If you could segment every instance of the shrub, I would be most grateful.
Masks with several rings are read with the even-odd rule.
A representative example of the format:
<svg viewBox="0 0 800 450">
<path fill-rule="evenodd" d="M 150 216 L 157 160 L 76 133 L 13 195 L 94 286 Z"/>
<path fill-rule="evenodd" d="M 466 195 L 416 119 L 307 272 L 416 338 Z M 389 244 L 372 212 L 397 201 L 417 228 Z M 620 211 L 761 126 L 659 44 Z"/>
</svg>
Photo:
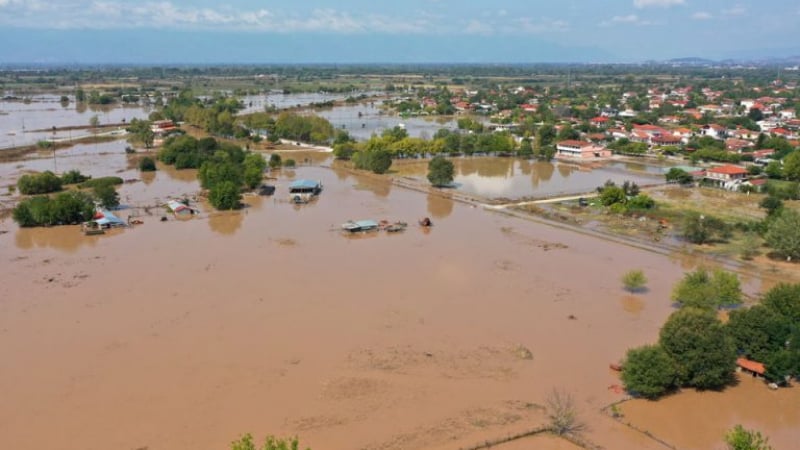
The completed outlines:
<svg viewBox="0 0 800 450">
<path fill-rule="evenodd" d="M 294 168 L 296 165 L 296 161 L 293 159 L 287 159 L 283 162 L 283 166 L 289 168 Z"/>
<path fill-rule="evenodd" d="M 275 169 L 281 167 L 282 163 L 282 159 L 280 155 L 276 153 L 274 153 L 270 155 L 269 164 L 268 162 L 270 169 Z"/>
<path fill-rule="evenodd" d="M 62 180 L 52 172 L 47 171 L 39 174 L 28 174 L 21 176 L 17 183 L 17 186 L 20 193 L 26 195 L 34 195 L 43 194 L 60 191 L 62 188 Z"/>
<path fill-rule="evenodd" d="M 81 183 L 90 179 L 91 177 L 83 175 L 80 171 L 76 170 L 71 170 L 64 173 L 61 177 L 62 183 L 65 185 L 76 184 Z"/>
<path fill-rule="evenodd" d="M 93 191 L 98 202 L 105 208 L 114 208 L 119 206 L 119 195 L 112 184 L 108 183 L 94 186 Z"/>
<path fill-rule="evenodd" d="M 156 169 L 156 164 L 154 159 L 150 157 L 145 157 L 141 159 L 139 163 L 139 167 L 140 171 L 145 172 L 155 171 Z"/>
<path fill-rule="evenodd" d="M 646 286 L 647 282 L 647 278 L 642 270 L 631 270 L 623 275 L 622 280 L 625 289 L 631 292 L 635 292 L 641 290 Z"/>
<path fill-rule="evenodd" d="M 673 288 L 672 299 L 684 306 L 689 306 L 706 309 L 715 309 L 724 305 L 735 305 L 741 303 L 742 295 L 739 279 L 736 274 L 719 269 L 715 269 L 711 274 L 704 268 L 699 268 L 693 272 L 687 273 L 684 278 Z"/>
<path fill-rule="evenodd" d="M 87 180 L 77 185 L 81 188 L 94 188 L 98 186 L 107 185 L 118 185 L 123 183 L 123 179 L 119 177 L 112 176 L 93 178 Z"/>
</svg>

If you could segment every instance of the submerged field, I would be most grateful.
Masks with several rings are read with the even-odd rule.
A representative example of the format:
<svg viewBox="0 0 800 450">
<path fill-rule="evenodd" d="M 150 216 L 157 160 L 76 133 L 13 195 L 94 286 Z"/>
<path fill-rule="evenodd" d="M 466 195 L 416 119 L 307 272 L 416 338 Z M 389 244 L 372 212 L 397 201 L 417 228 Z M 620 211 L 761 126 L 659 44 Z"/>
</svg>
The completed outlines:
<svg viewBox="0 0 800 450">
<path fill-rule="evenodd" d="M 728 428 L 737 423 L 762 430 L 777 448 L 788 448 L 800 439 L 797 388 L 774 392 L 745 383 L 719 396 L 737 400 L 723 403 L 687 392 L 657 403 L 638 401 L 625 404 L 623 422 L 614 421 L 600 409 L 624 397 L 613 388 L 618 376 L 607 368 L 629 348 L 653 341 L 671 309 L 669 295 L 672 284 L 703 260 L 665 256 L 398 187 L 386 181 L 310 164 L 275 174 L 276 197 L 247 197 L 248 208 L 230 213 L 205 212 L 190 220 L 160 222 L 158 208 L 141 225 L 102 236 L 83 237 L 76 227 L 20 230 L 6 218 L 0 224 L 0 313 L 0 448 L 23 449 L 166 449 L 224 448 L 241 433 L 295 435 L 313 449 L 455 449 L 538 427 L 547 421 L 543 406 L 554 387 L 572 394 L 588 427 L 585 438 L 605 448 L 658 449 L 660 444 L 623 424 L 628 421 L 681 448 L 715 448 Z M 142 179 L 119 188 L 123 203 L 144 206 L 198 191 L 193 172 L 163 170 L 142 178 L 119 147 L 77 147 L 58 161 L 60 171 L 76 168 L 88 173 Z M 430 230 L 411 225 L 404 233 L 342 236 L 338 225 L 349 219 L 416 220 L 427 215 L 435 222 Z M 326 187 L 318 200 L 302 207 L 286 202 L 286 191 L 291 178 L 320 179 Z M 647 292 L 633 297 L 622 290 L 619 276 L 633 268 L 643 269 L 650 280 Z M 574 445 L 548 435 L 496 447 L 570 449 Z M 716 419 L 678 429 L 670 426 L 702 403 Z M 0 166 L 4 183 L 25 170 L 44 170 L 51 159 Z M 749 294 L 771 286 L 774 280 L 753 277 L 743 280 Z M 781 403 L 780 411 L 772 411 L 764 399 Z M 298 156 L 297 161 L 321 162 L 310 156 Z"/>
</svg>

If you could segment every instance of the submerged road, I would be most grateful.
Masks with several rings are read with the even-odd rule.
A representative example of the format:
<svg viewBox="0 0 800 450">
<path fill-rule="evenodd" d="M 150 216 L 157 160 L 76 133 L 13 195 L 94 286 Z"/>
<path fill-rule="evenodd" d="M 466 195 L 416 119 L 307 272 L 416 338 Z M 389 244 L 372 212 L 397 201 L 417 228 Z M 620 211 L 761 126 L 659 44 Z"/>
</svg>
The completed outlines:
<svg viewBox="0 0 800 450">
<path fill-rule="evenodd" d="M 581 198 L 587 199 L 596 197 L 600 194 L 596 192 L 590 192 L 588 193 L 575 195 L 563 196 L 549 198 L 529 201 L 515 202 L 498 205 L 485 205 L 485 207 L 492 209 L 505 209 L 511 207 L 538 204 L 545 204 L 579 200 Z"/>
</svg>

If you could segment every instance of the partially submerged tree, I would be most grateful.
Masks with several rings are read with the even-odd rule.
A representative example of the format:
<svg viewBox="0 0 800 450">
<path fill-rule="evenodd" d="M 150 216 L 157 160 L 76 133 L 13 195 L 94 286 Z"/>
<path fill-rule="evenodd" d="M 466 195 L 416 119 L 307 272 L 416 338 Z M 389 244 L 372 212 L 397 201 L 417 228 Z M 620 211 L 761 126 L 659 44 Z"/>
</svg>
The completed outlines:
<svg viewBox="0 0 800 450">
<path fill-rule="evenodd" d="M 716 269 L 709 273 L 704 267 L 688 273 L 684 277 L 673 289 L 672 299 L 683 306 L 687 306 L 708 309 L 715 309 L 721 306 L 741 304 L 742 298 L 741 286 L 737 275 L 721 269 Z"/>
<path fill-rule="evenodd" d="M 737 425 L 725 435 L 725 441 L 729 450 L 774 450 L 768 443 L 768 439 L 759 432 L 754 430 L 748 430 L 740 425 Z"/>
<path fill-rule="evenodd" d="M 436 156 L 429 162 L 427 178 L 433 186 L 439 187 L 446 186 L 452 183 L 454 176 L 454 166 L 452 162 L 441 156 Z"/>
<path fill-rule="evenodd" d="M 775 214 L 775 218 L 770 224 L 765 237 L 766 243 L 779 254 L 788 260 L 800 258 L 800 214 L 795 210 L 786 208 L 782 208 L 779 212 Z"/>
<path fill-rule="evenodd" d="M 635 292 L 640 291 L 644 289 L 647 283 L 647 278 L 642 270 L 631 270 L 623 275 L 622 280 L 624 286 L 627 291 L 631 292 Z"/>
<path fill-rule="evenodd" d="M 257 446 L 251 434 L 247 433 L 241 438 L 236 440 L 231 443 L 231 450 L 299 450 L 299 441 L 296 437 L 285 439 L 268 436 L 265 440 L 263 446 Z"/>
<path fill-rule="evenodd" d="M 550 421 L 550 431 L 557 435 L 578 434 L 583 431 L 586 427 L 585 423 L 580 420 L 577 413 L 577 408 L 572 395 L 562 390 L 554 389 L 548 396 L 546 400 L 546 406 L 548 417 Z"/>
<path fill-rule="evenodd" d="M 673 389 L 677 386 L 678 376 L 674 361 L 666 351 L 659 345 L 647 345 L 629 350 L 622 368 L 622 380 L 626 390 L 649 399 L 654 399 L 659 397 Z"/>
</svg>

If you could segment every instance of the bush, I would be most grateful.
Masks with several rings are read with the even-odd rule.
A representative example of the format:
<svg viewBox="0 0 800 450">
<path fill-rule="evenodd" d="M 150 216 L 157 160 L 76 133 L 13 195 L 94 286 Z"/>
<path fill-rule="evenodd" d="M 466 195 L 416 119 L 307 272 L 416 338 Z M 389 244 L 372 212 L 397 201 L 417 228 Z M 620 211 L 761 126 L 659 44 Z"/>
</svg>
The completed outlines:
<svg viewBox="0 0 800 450">
<path fill-rule="evenodd" d="M 139 165 L 139 170 L 143 172 L 147 172 L 156 171 L 156 164 L 154 159 L 150 157 L 145 157 L 140 160 Z"/>
<path fill-rule="evenodd" d="M 39 174 L 28 174 L 21 176 L 17 183 L 17 186 L 20 193 L 26 195 L 34 195 L 43 194 L 60 191 L 62 188 L 62 180 L 52 172 L 47 171 Z"/>
<path fill-rule="evenodd" d="M 287 159 L 283 162 L 283 166 L 289 168 L 294 168 L 296 165 L 296 161 L 293 159 Z"/>
<path fill-rule="evenodd" d="M 742 295 L 739 279 L 736 274 L 719 269 L 715 269 L 711 274 L 704 268 L 699 268 L 693 272 L 687 273 L 684 278 L 673 288 L 672 299 L 682 305 L 706 309 L 715 309 L 724 305 L 736 305 L 741 303 Z"/>
<path fill-rule="evenodd" d="M 266 437 L 263 447 L 257 447 L 251 434 L 246 434 L 241 438 L 231 443 L 231 450 L 299 450 L 299 442 L 297 438 L 283 439 L 276 438 L 272 436 Z"/>
<path fill-rule="evenodd" d="M 651 209 L 655 207 L 655 201 L 649 196 L 645 194 L 639 194 L 628 200 L 627 205 L 628 209 L 641 210 L 647 210 Z"/>
<path fill-rule="evenodd" d="M 392 158 L 390 153 L 386 150 L 378 148 L 379 149 L 369 149 L 355 153 L 352 158 L 356 169 L 369 170 L 377 174 L 383 174 L 388 171 L 392 164 Z"/>
<path fill-rule="evenodd" d="M 112 184 L 100 184 L 93 187 L 94 195 L 102 207 L 111 209 L 119 206 L 119 195 Z"/>
<path fill-rule="evenodd" d="M 243 175 L 244 183 L 249 189 L 253 189 L 260 185 L 263 178 L 264 171 L 266 171 L 267 163 L 261 155 L 262 154 L 254 153 L 247 154 L 243 163 Z"/>
<path fill-rule="evenodd" d="M 641 291 L 647 284 L 647 279 L 645 275 L 642 270 L 631 270 L 623 275 L 622 280 L 625 289 L 631 292 Z"/>
<path fill-rule="evenodd" d="M 224 181 L 214 185 L 209 192 L 209 201 L 217 210 L 229 210 L 236 209 L 240 206 L 241 196 L 239 185 L 230 181 Z"/>
<path fill-rule="evenodd" d="M 280 155 L 276 153 L 274 153 L 270 155 L 269 162 L 269 166 L 271 169 L 275 169 L 281 167 L 282 163 L 282 159 Z"/>
<path fill-rule="evenodd" d="M 93 198 L 84 192 L 76 191 L 71 191 L 58 194 L 52 198 L 45 196 L 37 196 L 23 200 L 15 207 L 12 213 L 13 219 L 22 227 L 46 226 L 81 223 L 92 218 L 94 211 L 94 205 Z"/>
<path fill-rule="evenodd" d="M 675 388 L 677 380 L 677 373 L 674 362 L 668 353 L 659 345 L 648 345 L 628 351 L 623 367 L 621 377 L 626 390 L 649 399 L 655 399 Z"/>
<path fill-rule="evenodd" d="M 737 425 L 725 435 L 725 441 L 729 450 L 773 450 L 767 438 L 762 436 L 760 432 L 748 430 L 739 425 Z"/>
<path fill-rule="evenodd" d="M 766 243 L 779 254 L 788 260 L 800 258 L 800 213 L 792 209 L 786 209 L 782 208 L 775 216 L 774 220 L 769 225 L 765 237 Z"/>
<path fill-rule="evenodd" d="M 77 170 L 70 170 L 61 176 L 62 183 L 65 185 L 76 184 L 81 183 L 90 179 L 91 177 L 83 175 Z"/>
<path fill-rule="evenodd" d="M 730 227 L 722 220 L 712 216 L 707 216 L 694 212 L 690 212 L 685 216 L 681 226 L 681 231 L 684 238 L 693 243 L 698 244 L 703 244 L 726 239 L 730 237 Z"/>
<path fill-rule="evenodd" d="M 106 177 L 92 178 L 77 185 L 81 188 L 94 188 L 98 186 L 107 185 L 111 186 L 123 184 L 123 179 L 119 177 L 111 176 Z"/>
</svg>

